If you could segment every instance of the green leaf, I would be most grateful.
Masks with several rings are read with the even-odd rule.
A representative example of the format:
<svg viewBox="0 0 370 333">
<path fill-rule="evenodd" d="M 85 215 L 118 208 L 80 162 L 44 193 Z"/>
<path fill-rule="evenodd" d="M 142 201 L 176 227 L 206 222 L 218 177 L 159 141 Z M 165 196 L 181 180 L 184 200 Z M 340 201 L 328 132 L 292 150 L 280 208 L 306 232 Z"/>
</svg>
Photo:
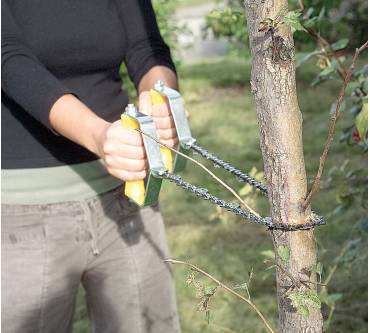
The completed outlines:
<svg viewBox="0 0 370 333">
<path fill-rule="evenodd" d="M 349 41 L 349 39 L 347 38 L 343 38 L 332 44 L 331 43 L 331 48 L 335 51 L 343 49 L 348 45 Z"/>
<path fill-rule="evenodd" d="M 270 259 L 275 259 L 275 253 L 271 250 L 265 250 L 261 252 L 262 255 Z"/>
<path fill-rule="evenodd" d="M 323 18 L 325 14 L 326 10 L 325 6 L 324 8 L 323 6 L 320 12 L 318 17 L 318 21 L 321 21 Z"/>
<path fill-rule="evenodd" d="M 279 256 L 284 263 L 288 262 L 288 261 L 290 257 L 290 249 L 287 247 L 283 246 L 279 246 L 277 250 Z"/>
<path fill-rule="evenodd" d="M 315 86 L 327 80 L 332 79 L 333 79 L 333 75 L 330 75 L 334 73 L 335 73 L 335 69 L 331 66 L 328 66 L 319 73 L 319 74 L 311 84 L 311 86 Z"/>
<path fill-rule="evenodd" d="M 356 117 L 355 123 L 360 136 L 361 140 L 366 143 L 367 141 L 366 136 L 368 129 L 368 102 L 364 102 L 362 107 L 361 111 Z"/>
<path fill-rule="evenodd" d="M 318 51 L 314 51 L 312 52 L 300 52 L 296 54 L 296 65 L 297 69 L 299 67 L 305 62 L 310 59 L 314 55 L 319 53 Z"/>
<path fill-rule="evenodd" d="M 332 293 L 334 294 L 329 294 L 327 298 L 327 305 L 332 307 L 333 306 L 335 305 L 335 301 L 336 302 L 342 298 L 343 294 L 339 293 Z"/>
<path fill-rule="evenodd" d="M 334 68 L 330 66 L 328 67 L 327 67 L 322 71 L 319 73 L 320 78 L 321 77 L 325 77 L 329 75 L 334 72 Z"/>
<path fill-rule="evenodd" d="M 300 17 L 302 13 L 298 11 L 290 11 L 285 15 L 284 20 L 284 22 L 290 27 L 293 34 L 296 31 L 307 31 L 302 25 L 299 20 L 299 16 Z"/>
<path fill-rule="evenodd" d="M 274 251 L 270 250 L 265 250 L 260 253 L 265 257 L 269 259 L 275 259 L 275 255 Z"/>
</svg>

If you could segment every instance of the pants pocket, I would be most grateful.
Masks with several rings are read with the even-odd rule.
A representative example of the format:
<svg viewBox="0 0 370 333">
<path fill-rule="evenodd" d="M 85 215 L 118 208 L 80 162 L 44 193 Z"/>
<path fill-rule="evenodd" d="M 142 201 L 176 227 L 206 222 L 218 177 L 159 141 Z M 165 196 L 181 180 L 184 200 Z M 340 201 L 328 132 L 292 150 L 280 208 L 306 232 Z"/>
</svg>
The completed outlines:
<svg viewBox="0 0 370 333">
<path fill-rule="evenodd" d="M 8 218 L 3 215 L 2 222 L 4 227 L 2 231 L 2 266 L 1 270 L 2 294 L 2 330 L 5 332 L 38 332 L 42 322 L 42 307 L 47 263 L 46 242 L 45 230 L 39 216 L 33 219 L 23 215 L 17 217 L 23 220 L 18 222 L 13 221 L 17 216 L 13 216 Z"/>
</svg>

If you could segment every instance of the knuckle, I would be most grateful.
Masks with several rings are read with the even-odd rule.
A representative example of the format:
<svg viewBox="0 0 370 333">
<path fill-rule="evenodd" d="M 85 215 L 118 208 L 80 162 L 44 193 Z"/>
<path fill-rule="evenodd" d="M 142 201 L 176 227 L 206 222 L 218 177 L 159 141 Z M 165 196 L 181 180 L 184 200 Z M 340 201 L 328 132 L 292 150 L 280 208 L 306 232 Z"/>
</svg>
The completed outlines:
<svg viewBox="0 0 370 333">
<path fill-rule="evenodd" d="M 108 170 L 111 169 L 112 161 L 112 157 L 110 155 L 106 155 L 104 160 Z"/>
<path fill-rule="evenodd" d="M 110 144 L 107 142 L 106 141 L 103 145 L 103 152 L 106 154 L 110 152 Z"/>
<path fill-rule="evenodd" d="M 136 160 L 134 164 L 133 162 L 133 171 L 139 172 L 145 169 L 145 164 L 144 160 Z"/>
</svg>

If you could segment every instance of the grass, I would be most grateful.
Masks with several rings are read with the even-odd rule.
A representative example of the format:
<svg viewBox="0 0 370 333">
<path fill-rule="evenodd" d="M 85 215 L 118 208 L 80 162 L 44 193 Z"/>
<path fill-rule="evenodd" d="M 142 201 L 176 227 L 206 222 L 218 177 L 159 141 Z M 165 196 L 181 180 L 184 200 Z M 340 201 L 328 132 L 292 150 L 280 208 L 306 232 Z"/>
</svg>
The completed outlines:
<svg viewBox="0 0 370 333">
<path fill-rule="evenodd" d="M 171 184 L 165 183 L 161 192 L 161 206 L 167 229 L 167 234 L 173 259 L 185 260 L 197 265 L 229 285 L 241 284 L 248 279 L 248 273 L 253 269 L 255 277 L 252 281 L 250 289 L 253 300 L 272 324 L 277 328 L 277 309 L 274 270 L 266 270 L 261 251 L 272 249 L 271 241 L 265 229 L 226 214 L 221 218 L 210 218 L 216 211 L 213 206 L 192 196 Z M 258 171 L 263 168 L 259 142 L 257 120 L 249 87 L 250 61 L 222 58 L 211 62 L 180 66 L 179 71 L 182 92 L 189 112 L 192 131 L 199 143 L 245 171 L 257 166 Z M 220 290 L 211 301 L 211 320 L 208 326 L 204 313 L 196 312 L 197 301 L 194 289 L 184 283 L 189 271 L 183 267 L 174 266 L 178 303 L 183 333 L 216 332 L 252 333 L 265 332 L 263 324 L 248 306 Z M 309 177 L 313 176 L 318 164 L 318 160 L 327 131 L 328 111 L 338 92 L 338 86 L 331 84 L 314 89 L 308 86 L 315 69 L 310 66 L 298 72 L 298 96 L 304 119 L 304 140 L 306 165 Z M 365 267 L 354 266 L 350 269 L 340 266 L 329 288 L 329 292 L 343 293 L 343 297 L 337 304 L 330 332 L 367 332 L 367 271 Z M 326 270 L 350 236 L 352 225 L 363 213 L 355 204 L 351 209 L 336 217 L 327 219 L 328 225 L 316 231 L 320 259 Z M 352 166 L 366 166 L 365 155 L 355 153 L 347 146 L 338 142 L 339 133 L 350 116 L 344 113 L 338 123 L 338 129 L 326 170 L 349 159 Z M 197 185 L 208 188 L 211 192 L 231 201 L 231 196 L 196 166 L 189 164 L 182 177 Z M 335 190 L 319 192 L 313 203 L 314 209 L 326 217 L 336 206 Z M 75 332 L 88 332 L 81 294 L 77 306 Z M 243 185 L 217 168 L 216 171 L 226 182 L 238 189 Z M 254 202 L 254 207 L 263 214 L 268 214 L 268 206 L 262 196 Z M 324 307 L 324 317 L 328 313 Z"/>
</svg>

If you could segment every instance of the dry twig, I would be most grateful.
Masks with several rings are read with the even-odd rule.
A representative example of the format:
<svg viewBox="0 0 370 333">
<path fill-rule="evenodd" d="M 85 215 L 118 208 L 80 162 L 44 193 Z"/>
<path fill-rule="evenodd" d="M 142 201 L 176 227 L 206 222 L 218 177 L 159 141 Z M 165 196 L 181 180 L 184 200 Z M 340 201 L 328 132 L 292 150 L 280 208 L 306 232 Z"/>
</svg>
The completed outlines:
<svg viewBox="0 0 370 333">
<path fill-rule="evenodd" d="M 175 264 L 179 264 L 184 265 L 189 267 L 193 270 L 200 273 L 208 278 L 217 284 L 217 285 L 238 298 L 249 304 L 258 315 L 261 319 L 270 333 L 274 333 L 273 329 L 271 327 L 268 323 L 265 318 L 253 302 L 235 291 L 218 280 L 208 273 L 196 266 L 190 263 L 183 261 L 171 259 L 166 259 L 163 261 L 168 263 Z"/>
</svg>

